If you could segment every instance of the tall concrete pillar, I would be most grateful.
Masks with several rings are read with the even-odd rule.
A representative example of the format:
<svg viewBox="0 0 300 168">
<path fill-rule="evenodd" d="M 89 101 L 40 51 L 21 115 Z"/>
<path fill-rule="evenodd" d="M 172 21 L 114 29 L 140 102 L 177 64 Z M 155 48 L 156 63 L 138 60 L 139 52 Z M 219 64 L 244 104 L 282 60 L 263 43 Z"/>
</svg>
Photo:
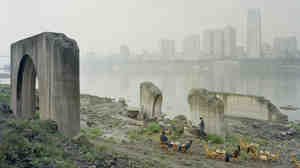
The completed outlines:
<svg viewBox="0 0 300 168">
<path fill-rule="evenodd" d="M 73 136 L 80 132 L 80 103 L 79 70 L 79 49 L 75 40 L 69 38 L 63 34 L 59 33 L 52 33 L 46 32 L 17 42 L 11 45 L 11 87 L 12 91 L 11 102 L 11 106 L 14 113 L 19 119 L 31 119 L 35 111 L 35 84 L 36 78 L 38 79 L 39 89 L 40 117 L 44 120 L 56 120 L 61 131 L 68 136 Z"/>
</svg>

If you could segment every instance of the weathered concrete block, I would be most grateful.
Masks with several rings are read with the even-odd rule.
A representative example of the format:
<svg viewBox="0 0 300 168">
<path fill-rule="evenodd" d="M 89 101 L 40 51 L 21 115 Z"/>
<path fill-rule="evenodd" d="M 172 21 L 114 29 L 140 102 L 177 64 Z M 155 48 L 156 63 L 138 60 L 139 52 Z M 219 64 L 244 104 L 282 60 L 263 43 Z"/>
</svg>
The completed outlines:
<svg viewBox="0 0 300 168">
<path fill-rule="evenodd" d="M 225 116 L 239 117 L 255 119 L 261 120 L 278 121 L 284 121 L 288 120 L 288 117 L 280 112 L 280 110 L 273 104 L 268 100 L 263 97 L 256 96 L 252 95 L 245 95 L 232 93 L 218 92 L 211 92 L 209 93 L 218 97 L 223 100 L 225 107 Z"/>
<path fill-rule="evenodd" d="M 142 117 L 138 117 L 143 119 L 144 118 L 143 115 L 145 115 L 150 119 L 157 117 L 159 117 L 161 114 L 162 103 L 163 99 L 162 94 L 159 88 L 152 83 L 150 82 L 144 82 L 140 84 L 140 97 L 141 113 Z"/>
<path fill-rule="evenodd" d="M 200 118 L 201 116 L 204 120 L 205 124 L 205 131 L 210 134 L 214 134 L 220 136 L 225 136 L 224 114 L 224 105 L 223 101 L 213 95 L 212 97 L 206 89 L 191 89 L 188 95 L 188 102 L 190 106 L 191 115 L 192 121 L 196 124 L 200 123 Z"/>
<path fill-rule="evenodd" d="M 11 87 L 12 91 L 11 102 L 12 109 L 18 119 L 31 119 L 35 111 L 35 93 L 36 77 L 38 81 L 40 101 L 40 115 L 41 119 L 46 120 L 50 119 L 57 121 L 60 130 L 67 136 L 73 136 L 80 132 L 80 98 L 79 75 L 79 49 L 76 42 L 63 34 L 46 32 L 17 42 L 11 45 Z"/>
</svg>

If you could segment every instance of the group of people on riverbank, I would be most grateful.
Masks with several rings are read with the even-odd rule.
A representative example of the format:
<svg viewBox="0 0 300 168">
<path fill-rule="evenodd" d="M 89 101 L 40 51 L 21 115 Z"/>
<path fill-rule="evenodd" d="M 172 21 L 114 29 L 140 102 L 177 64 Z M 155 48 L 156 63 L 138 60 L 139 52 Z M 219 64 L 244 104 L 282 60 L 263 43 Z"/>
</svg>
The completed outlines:
<svg viewBox="0 0 300 168">
<path fill-rule="evenodd" d="M 194 141 L 190 140 L 187 142 L 183 144 L 179 145 L 169 141 L 168 137 L 166 135 L 165 131 L 162 131 L 160 138 L 161 143 L 165 145 L 169 148 L 173 148 L 176 147 L 176 151 L 180 152 L 184 152 L 188 151 L 191 147 L 193 142 Z M 229 162 L 231 158 L 238 158 L 240 154 L 241 150 L 241 147 L 238 145 L 236 150 L 232 153 L 227 152 L 225 153 L 224 151 L 224 160 L 227 162 Z M 200 128 L 199 133 L 200 137 L 207 139 L 207 135 L 205 131 L 205 125 L 204 121 L 202 117 L 200 117 L 200 121 L 199 126 Z"/>
<path fill-rule="evenodd" d="M 169 140 L 164 131 L 162 131 L 162 133 L 160 137 L 160 139 L 161 143 L 165 144 L 170 148 L 174 147 L 175 144 L 176 146 L 178 145 L 171 142 Z M 179 145 L 177 151 L 182 152 L 182 151 L 186 151 L 190 149 L 193 142 L 194 141 L 190 140 L 189 141 L 183 144 Z M 200 122 L 199 127 L 200 125 L 200 131 L 199 133 L 201 137 L 206 137 L 207 135 L 204 130 L 205 129 L 205 125 L 204 121 L 202 117 L 200 117 Z"/>
<path fill-rule="evenodd" d="M 161 143 L 167 145 L 168 147 L 169 148 L 178 147 L 177 150 L 179 152 L 183 152 L 189 150 L 191 146 L 193 141 L 191 140 L 190 140 L 187 142 L 183 144 L 179 145 L 175 143 L 170 142 L 164 131 L 163 131 L 160 137 L 160 139 Z"/>
</svg>

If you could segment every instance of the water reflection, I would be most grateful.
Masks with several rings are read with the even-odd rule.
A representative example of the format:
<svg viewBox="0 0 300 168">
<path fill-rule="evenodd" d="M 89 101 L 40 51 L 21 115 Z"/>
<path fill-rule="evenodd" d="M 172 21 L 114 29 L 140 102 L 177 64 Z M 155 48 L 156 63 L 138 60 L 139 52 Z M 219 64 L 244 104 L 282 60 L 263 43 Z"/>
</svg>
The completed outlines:
<svg viewBox="0 0 300 168">
<path fill-rule="evenodd" d="M 146 81 L 151 81 L 161 89 L 163 93 L 163 111 L 172 117 L 179 114 L 184 114 L 189 116 L 189 108 L 187 100 L 187 95 L 190 88 L 204 88 L 215 91 L 230 92 L 263 96 L 270 100 L 278 106 L 291 104 L 292 105 L 300 106 L 300 89 L 297 83 L 300 83 L 300 77 L 298 69 L 286 71 L 282 68 L 273 65 L 267 66 L 263 64 L 255 65 L 233 61 L 218 61 L 220 62 L 198 64 L 200 63 L 167 63 L 169 64 L 157 63 L 125 64 L 98 65 L 99 68 L 89 68 L 89 65 L 82 65 L 81 78 L 81 92 L 84 93 L 94 94 L 98 96 L 119 97 L 126 97 L 129 101 L 129 105 L 135 106 L 139 106 L 139 83 Z M 289 118 L 293 120 L 300 119 L 300 112 L 288 112 Z"/>
</svg>

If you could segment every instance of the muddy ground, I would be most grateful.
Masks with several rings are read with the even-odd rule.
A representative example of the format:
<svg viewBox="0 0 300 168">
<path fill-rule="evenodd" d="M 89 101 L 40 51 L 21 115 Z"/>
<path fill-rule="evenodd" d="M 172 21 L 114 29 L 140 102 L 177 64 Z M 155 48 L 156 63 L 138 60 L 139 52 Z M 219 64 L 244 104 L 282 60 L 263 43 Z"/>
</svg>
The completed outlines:
<svg viewBox="0 0 300 168">
<path fill-rule="evenodd" d="M 248 119 L 236 118 L 226 118 L 227 126 L 228 136 L 223 143 L 219 144 L 201 139 L 187 130 L 181 135 L 171 136 L 172 139 L 182 143 L 188 140 L 193 140 L 193 144 L 190 153 L 169 152 L 165 149 L 159 148 L 159 132 L 147 132 L 147 123 L 126 117 L 126 104 L 107 98 L 106 99 L 87 95 L 81 96 L 81 115 L 83 130 L 90 130 L 96 128 L 100 133 L 95 136 L 90 136 L 93 143 L 106 146 L 106 150 L 123 154 L 143 160 L 153 160 L 171 168 L 188 167 L 195 168 L 197 167 L 210 168 L 214 167 L 219 168 L 227 167 L 238 168 L 263 167 L 291 168 L 294 166 L 290 163 L 289 156 L 290 153 L 296 154 L 296 158 L 300 159 L 300 130 L 295 128 L 291 123 L 274 123 Z M 266 150 L 274 153 L 280 152 L 280 160 L 271 162 L 261 161 L 254 161 L 243 152 L 243 157 L 238 160 L 227 163 L 222 160 L 216 160 L 206 159 L 203 144 L 207 143 L 211 149 L 222 148 L 229 150 L 233 150 L 238 143 L 237 137 L 241 137 L 247 142 L 252 142 L 260 144 L 260 150 Z M 166 125 L 165 121 L 160 121 L 157 125 Z M 291 131 L 291 136 L 285 133 Z"/>
</svg>

